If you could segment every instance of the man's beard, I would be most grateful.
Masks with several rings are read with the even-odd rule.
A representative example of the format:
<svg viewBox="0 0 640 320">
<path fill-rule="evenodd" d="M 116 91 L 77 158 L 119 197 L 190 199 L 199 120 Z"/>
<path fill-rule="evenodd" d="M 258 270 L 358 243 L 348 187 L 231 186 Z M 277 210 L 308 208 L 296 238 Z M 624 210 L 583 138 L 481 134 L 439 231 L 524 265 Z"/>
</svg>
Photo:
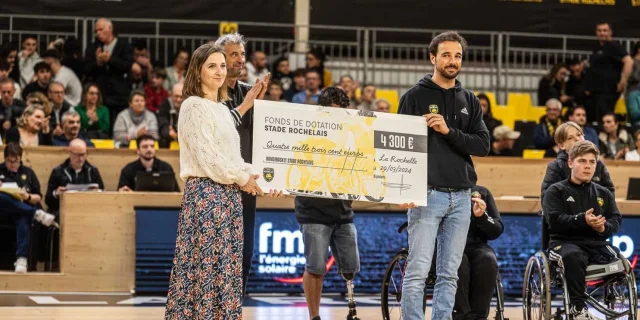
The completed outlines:
<svg viewBox="0 0 640 320">
<path fill-rule="evenodd" d="M 153 155 L 149 154 L 144 154 L 141 156 L 144 160 L 148 161 L 152 160 L 154 157 Z"/>
<path fill-rule="evenodd" d="M 457 68 L 455 73 L 451 74 L 447 73 L 446 68 L 450 66 L 446 66 L 442 68 L 438 68 L 437 70 L 440 74 L 442 76 L 447 79 L 452 80 L 456 78 L 460 71 L 460 68 Z"/>
</svg>

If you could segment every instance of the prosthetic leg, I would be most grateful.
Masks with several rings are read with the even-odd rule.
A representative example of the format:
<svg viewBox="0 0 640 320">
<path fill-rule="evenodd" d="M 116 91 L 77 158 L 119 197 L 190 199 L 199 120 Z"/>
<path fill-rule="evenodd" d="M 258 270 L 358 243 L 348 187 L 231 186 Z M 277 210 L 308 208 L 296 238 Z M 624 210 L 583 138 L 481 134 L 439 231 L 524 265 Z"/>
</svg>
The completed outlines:
<svg viewBox="0 0 640 320">
<path fill-rule="evenodd" d="M 353 280 L 355 276 L 355 273 L 341 273 L 342 278 L 346 281 L 347 291 L 347 297 L 348 301 L 349 313 L 346 320 L 361 320 L 357 316 L 356 309 L 356 305 L 354 295 L 353 287 L 354 289 Z"/>
</svg>

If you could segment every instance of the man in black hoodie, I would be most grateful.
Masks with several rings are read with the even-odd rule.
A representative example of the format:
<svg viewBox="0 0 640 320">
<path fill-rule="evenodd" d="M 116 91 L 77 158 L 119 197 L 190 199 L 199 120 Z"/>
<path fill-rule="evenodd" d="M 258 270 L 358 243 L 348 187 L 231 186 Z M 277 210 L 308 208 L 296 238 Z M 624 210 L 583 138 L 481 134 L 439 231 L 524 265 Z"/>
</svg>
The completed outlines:
<svg viewBox="0 0 640 320">
<path fill-rule="evenodd" d="M 295 196 L 295 215 L 302 231 L 306 263 L 305 272 L 303 278 L 303 287 L 309 312 L 309 318 L 313 320 L 320 320 L 319 308 L 323 282 L 323 277 L 326 271 L 326 263 L 328 256 L 328 248 L 330 247 L 338 266 L 338 271 L 345 279 L 350 280 L 360 269 L 359 253 L 357 245 L 357 233 L 354 223 L 354 213 L 351 206 L 353 201 L 347 200 Z M 319 97 L 319 105 L 326 106 L 348 108 L 350 101 L 343 89 L 333 86 L 325 89 Z"/>
<path fill-rule="evenodd" d="M 571 175 L 569 179 L 554 184 L 546 191 L 542 206 L 545 218 L 549 222 L 551 239 L 550 244 L 549 259 L 562 263 L 566 280 L 571 306 L 568 311 L 575 320 L 591 320 L 598 319 L 588 312 L 585 302 L 587 298 L 585 291 L 586 287 L 585 281 L 587 265 L 591 263 L 600 264 L 607 264 L 617 259 L 617 253 L 615 249 L 609 246 L 606 239 L 616 234 L 620 228 L 622 217 L 616 205 L 614 195 L 604 187 L 592 181 L 597 166 L 598 148 L 590 141 L 580 141 L 575 143 L 569 152 L 568 164 L 571 169 Z"/>
<path fill-rule="evenodd" d="M 439 245 L 437 254 L 438 266 L 433 305 L 432 319 L 451 319 L 455 299 L 457 274 L 461 261 L 470 220 L 469 214 L 471 207 L 470 188 L 475 185 L 477 178 L 470 155 L 485 156 L 489 153 L 489 133 L 482 119 L 482 111 L 478 100 L 472 92 L 463 88 L 456 78 L 460 70 L 466 41 L 455 32 L 445 32 L 435 37 L 429 45 L 430 59 L 435 68 L 434 76 L 428 75 L 401 97 L 398 113 L 424 117 L 428 126 L 428 207 L 416 207 L 412 204 L 404 204 L 402 208 L 411 208 L 408 212 L 409 256 L 403 283 L 402 315 L 405 320 L 424 319 L 423 300 L 425 281 L 428 276 L 437 236 Z"/>
<path fill-rule="evenodd" d="M 541 203 L 544 199 L 545 193 L 550 186 L 558 182 L 568 179 L 571 173 L 568 163 L 568 152 L 575 143 L 579 141 L 585 141 L 584 135 L 581 127 L 577 124 L 570 121 L 559 126 L 556 130 L 554 138 L 556 143 L 559 147 L 560 151 L 556 159 L 548 164 L 544 178 L 541 187 Z M 615 195 L 615 188 L 605 164 L 598 159 L 592 181 L 606 188 Z M 543 250 L 547 250 L 549 242 L 548 223 L 544 218 L 542 224 L 542 246 Z"/>
</svg>

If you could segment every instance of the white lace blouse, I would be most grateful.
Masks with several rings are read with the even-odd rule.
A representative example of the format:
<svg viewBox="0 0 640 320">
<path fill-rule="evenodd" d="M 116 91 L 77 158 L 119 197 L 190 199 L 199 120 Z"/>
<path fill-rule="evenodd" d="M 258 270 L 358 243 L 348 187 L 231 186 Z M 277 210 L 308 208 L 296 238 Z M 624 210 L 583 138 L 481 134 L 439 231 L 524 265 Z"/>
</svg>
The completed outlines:
<svg viewBox="0 0 640 320">
<path fill-rule="evenodd" d="M 227 106 L 203 98 L 192 96 L 183 101 L 180 110 L 178 121 L 178 139 L 180 143 L 180 177 L 185 181 L 190 177 L 207 177 L 221 184 L 231 184 L 236 183 L 241 186 L 245 185 L 250 177 L 251 165 L 243 161 L 240 150 L 240 139 L 231 114 Z"/>
</svg>

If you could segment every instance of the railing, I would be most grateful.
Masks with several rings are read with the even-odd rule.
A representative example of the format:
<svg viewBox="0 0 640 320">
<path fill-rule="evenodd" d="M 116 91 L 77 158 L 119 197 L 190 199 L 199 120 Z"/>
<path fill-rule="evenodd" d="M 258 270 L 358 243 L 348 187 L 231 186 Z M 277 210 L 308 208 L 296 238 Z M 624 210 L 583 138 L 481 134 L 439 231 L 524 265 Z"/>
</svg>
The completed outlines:
<svg viewBox="0 0 640 320">
<path fill-rule="evenodd" d="M 425 29 L 377 28 L 309 25 L 308 47 L 320 47 L 328 57 L 327 66 L 333 73 L 335 82 L 342 75 L 349 74 L 359 81 L 376 84 L 380 88 L 404 91 L 412 86 L 427 73 L 434 72 L 429 59 L 428 44 L 432 37 L 444 30 Z M 564 62 L 568 59 L 588 59 L 596 40 L 595 36 L 556 35 L 504 32 L 484 32 L 459 30 L 470 44 L 464 58 L 463 71 L 459 77 L 466 87 L 475 91 L 492 91 L 497 94 L 498 102 L 504 104 L 507 92 L 513 91 L 535 93 L 540 77 L 548 72 L 554 64 Z M 172 64 L 171 59 L 179 47 L 192 51 L 200 45 L 217 37 L 221 21 L 113 18 L 114 28 L 119 37 L 131 42 L 140 39 L 145 41 L 155 61 L 164 65 Z M 50 41 L 60 37 L 64 38 L 75 37 L 81 41 L 83 52 L 94 38 L 96 17 L 21 15 L 0 14 L 0 44 L 11 40 L 20 43 L 25 34 L 37 35 L 39 52 L 45 51 Z M 295 53 L 296 43 L 295 34 L 297 30 L 295 24 L 243 22 L 238 22 L 241 31 L 249 42 L 246 49 L 248 53 L 258 50 L 264 51 L 272 61 L 282 56 L 289 56 L 294 68 L 305 64 L 299 55 L 289 55 Z M 629 51 L 639 39 L 632 38 L 616 39 Z"/>
</svg>

